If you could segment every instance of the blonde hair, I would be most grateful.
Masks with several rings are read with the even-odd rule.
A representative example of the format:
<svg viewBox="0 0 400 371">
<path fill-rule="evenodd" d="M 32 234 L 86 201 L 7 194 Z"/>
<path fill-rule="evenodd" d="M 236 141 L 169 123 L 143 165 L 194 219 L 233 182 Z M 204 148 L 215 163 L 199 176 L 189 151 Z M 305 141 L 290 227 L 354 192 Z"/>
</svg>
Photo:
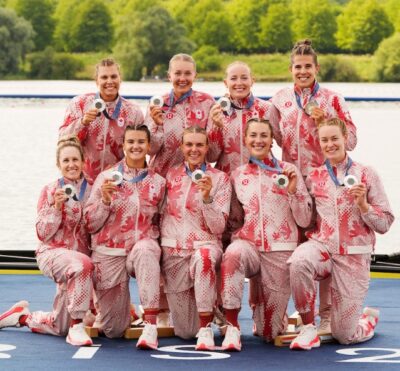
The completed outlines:
<svg viewBox="0 0 400 371">
<path fill-rule="evenodd" d="M 290 64 L 292 67 L 294 58 L 297 55 L 309 55 L 313 57 L 314 65 L 318 65 L 317 52 L 313 49 L 312 45 L 312 41 L 309 39 L 305 39 L 297 42 L 295 44 L 292 49 L 290 56 Z"/>
<path fill-rule="evenodd" d="M 206 143 L 208 146 L 208 136 L 206 130 L 206 129 L 199 127 L 201 126 L 195 125 L 194 126 L 188 127 L 183 130 L 182 140 L 182 144 L 183 142 L 184 136 L 187 134 L 203 134 L 206 138 Z"/>
<path fill-rule="evenodd" d="M 77 148 L 81 156 L 81 160 L 84 161 L 84 158 L 83 149 L 77 136 L 73 134 L 74 135 L 67 135 L 60 138 L 57 143 L 56 158 L 56 163 L 59 167 L 59 163 L 61 150 L 67 147 L 73 147 Z"/>
<path fill-rule="evenodd" d="M 99 68 L 102 67 L 107 67 L 116 66 L 119 74 L 121 75 L 120 66 L 113 58 L 104 58 L 106 59 L 102 59 L 99 63 L 96 64 L 95 69 L 95 77 L 94 75 L 95 80 L 97 80 L 99 72 Z"/>
<path fill-rule="evenodd" d="M 261 123 L 266 125 L 269 127 L 271 134 L 272 139 L 274 137 L 273 130 L 272 126 L 269 120 L 256 118 L 251 118 L 246 122 L 245 129 L 245 136 L 247 135 L 249 128 L 252 123 Z"/>
<path fill-rule="evenodd" d="M 251 77 L 252 76 L 252 72 L 250 67 L 247 63 L 240 61 L 234 61 L 227 66 L 225 70 L 225 75 L 227 78 L 228 74 L 228 70 L 234 66 L 239 65 L 248 68 Z"/>
<path fill-rule="evenodd" d="M 344 121 L 338 118 L 330 118 L 332 119 L 327 119 L 322 121 L 318 126 L 318 130 L 319 129 L 324 126 L 338 126 L 341 131 L 343 135 L 343 136 L 347 136 L 348 131 Z"/>
<path fill-rule="evenodd" d="M 172 67 L 172 63 L 179 60 L 192 63 L 194 67 L 195 72 L 196 70 L 196 63 L 192 56 L 184 53 L 180 53 L 175 55 L 170 59 L 169 63 L 168 72 L 170 72 Z"/>
</svg>

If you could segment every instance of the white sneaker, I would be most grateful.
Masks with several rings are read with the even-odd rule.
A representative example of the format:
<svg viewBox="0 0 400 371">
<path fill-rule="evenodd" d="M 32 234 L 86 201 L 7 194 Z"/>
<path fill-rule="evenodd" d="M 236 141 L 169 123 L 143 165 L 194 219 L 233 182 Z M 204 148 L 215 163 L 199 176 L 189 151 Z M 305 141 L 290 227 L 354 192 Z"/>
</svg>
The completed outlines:
<svg viewBox="0 0 400 371">
<path fill-rule="evenodd" d="M 21 316 L 30 314 L 29 307 L 28 309 L 29 303 L 26 301 L 20 301 L 13 305 L 9 310 L 5 312 L 0 315 L 0 330 L 1 328 L 12 327 L 21 327 L 19 320 Z"/>
<path fill-rule="evenodd" d="M 330 317 L 326 318 L 322 318 L 318 327 L 318 335 L 322 335 L 331 334 L 331 322 Z"/>
<path fill-rule="evenodd" d="M 90 346 L 93 344 L 92 340 L 86 332 L 83 322 L 76 324 L 69 328 L 68 334 L 66 338 L 66 342 L 72 345 L 77 346 Z"/>
<path fill-rule="evenodd" d="M 374 330 L 377 325 L 379 318 L 379 314 L 380 314 L 379 310 L 375 308 L 365 307 L 363 311 L 363 313 L 360 320 L 361 325 L 364 327 L 365 331 L 365 335 L 363 339 L 363 341 L 365 341 L 371 339 L 374 335 Z"/>
<path fill-rule="evenodd" d="M 198 332 L 196 336 L 198 338 L 197 343 L 195 349 L 198 350 L 202 350 L 206 351 L 209 350 L 213 350 L 215 349 L 214 336 L 213 331 L 211 327 L 201 327 Z"/>
<path fill-rule="evenodd" d="M 241 351 L 241 339 L 240 341 L 241 334 L 239 329 L 238 328 L 231 325 L 228 325 L 226 330 L 225 337 L 222 343 L 222 349 L 228 351 Z"/>
<path fill-rule="evenodd" d="M 170 327 L 170 313 L 168 312 L 159 312 L 157 316 L 157 327 Z"/>
<path fill-rule="evenodd" d="M 140 349 L 152 349 L 156 350 L 158 346 L 158 339 L 157 326 L 149 323 L 146 323 L 143 329 L 142 333 L 137 342 L 136 347 Z"/>
<path fill-rule="evenodd" d="M 292 341 L 290 345 L 290 349 L 310 350 L 311 348 L 315 348 L 320 346 L 320 340 L 318 336 L 316 326 L 312 324 L 307 324 L 309 325 L 304 325 L 300 331 L 299 335 L 294 339 Z"/>
</svg>

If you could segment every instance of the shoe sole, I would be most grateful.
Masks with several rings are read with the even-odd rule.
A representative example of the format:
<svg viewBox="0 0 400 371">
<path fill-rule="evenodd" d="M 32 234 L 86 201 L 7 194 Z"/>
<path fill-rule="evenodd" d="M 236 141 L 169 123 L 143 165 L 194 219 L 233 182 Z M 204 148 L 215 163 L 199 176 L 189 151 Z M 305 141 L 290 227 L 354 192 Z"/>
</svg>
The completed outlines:
<svg viewBox="0 0 400 371">
<path fill-rule="evenodd" d="M 202 343 L 198 345 L 196 345 L 195 350 L 200 351 L 211 351 L 215 350 L 215 346 L 207 346 L 206 344 Z"/>
<path fill-rule="evenodd" d="M 29 310 L 27 313 L 23 313 L 26 308 L 28 308 L 29 304 L 27 301 L 21 301 L 17 303 L 6 312 L 1 315 L 0 317 L 0 321 L 1 321 L 15 314 L 19 314 L 19 318 L 24 315 L 29 315 Z M 13 325 L 0 326 L 0 330 L 1 328 L 14 327 L 20 327 L 18 318 L 17 322 Z"/>
<path fill-rule="evenodd" d="M 71 345 L 76 346 L 92 346 L 93 344 L 92 340 L 88 340 L 84 342 L 74 342 L 69 338 L 71 337 L 67 336 L 66 341 L 68 343 Z"/>
<path fill-rule="evenodd" d="M 310 344 L 306 345 L 302 345 L 298 343 L 297 342 L 290 345 L 290 349 L 295 350 L 310 350 L 313 348 L 321 347 L 320 346 L 320 341 L 318 338 L 318 341 L 313 340 Z"/>
<path fill-rule="evenodd" d="M 222 346 L 222 350 L 227 351 L 233 351 L 240 352 L 241 350 L 241 345 L 239 346 L 235 346 L 235 345 L 231 343 L 232 344 L 230 344 L 226 346 Z"/>
<path fill-rule="evenodd" d="M 141 341 L 140 343 L 138 342 L 136 346 L 138 349 L 145 350 L 151 349 L 152 350 L 157 350 L 158 346 L 158 343 L 154 344 L 147 343 L 146 341 Z"/>
</svg>

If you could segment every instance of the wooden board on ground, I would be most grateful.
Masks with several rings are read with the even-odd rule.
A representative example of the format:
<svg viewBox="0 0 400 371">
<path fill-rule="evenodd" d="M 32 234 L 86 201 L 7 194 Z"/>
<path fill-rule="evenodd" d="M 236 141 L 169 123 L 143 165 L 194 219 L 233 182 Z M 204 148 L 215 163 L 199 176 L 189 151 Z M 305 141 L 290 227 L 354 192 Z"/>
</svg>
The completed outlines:
<svg viewBox="0 0 400 371">
<path fill-rule="evenodd" d="M 98 329 L 93 327 L 86 326 L 85 329 L 87 334 L 92 338 L 97 338 L 99 335 Z"/>
<path fill-rule="evenodd" d="M 143 329 L 143 327 L 133 327 L 126 330 L 125 331 L 124 337 L 127 339 L 138 339 L 142 333 Z M 158 337 L 171 337 L 175 336 L 174 329 L 173 327 L 157 327 Z"/>
<path fill-rule="evenodd" d="M 288 321 L 289 325 L 299 326 L 302 325 L 302 321 L 299 312 L 295 311 L 292 315 L 289 316 Z"/>
</svg>

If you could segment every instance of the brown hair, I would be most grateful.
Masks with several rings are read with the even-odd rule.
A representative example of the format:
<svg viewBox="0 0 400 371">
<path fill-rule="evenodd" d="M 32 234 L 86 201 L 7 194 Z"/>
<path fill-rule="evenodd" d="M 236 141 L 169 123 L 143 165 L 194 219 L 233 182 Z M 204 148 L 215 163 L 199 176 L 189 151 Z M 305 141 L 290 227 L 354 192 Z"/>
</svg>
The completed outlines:
<svg viewBox="0 0 400 371">
<path fill-rule="evenodd" d="M 100 66 L 101 67 L 107 67 L 116 66 L 120 75 L 121 75 L 120 66 L 113 58 L 104 58 L 106 59 L 102 59 L 99 63 L 96 64 L 95 69 L 95 80 L 97 80 Z"/>
<path fill-rule="evenodd" d="M 305 39 L 300 41 L 296 42 L 292 49 L 290 56 L 290 64 L 292 67 L 294 58 L 297 55 L 309 55 L 313 57 L 314 65 L 318 65 L 317 52 L 313 49 L 312 45 L 312 41 L 309 39 Z"/>
<path fill-rule="evenodd" d="M 272 139 L 274 137 L 272 125 L 271 125 L 270 121 L 266 120 L 267 119 L 251 118 L 246 122 L 245 129 L 245 136 L 246 136 L 250 126 L 253 123 L 261 123 L 266 125 L 269 127 L 271 134 Z"/>
<path fill-rule="evenodd" d="M 182 142 L 183 144 L 183 139 L 186 134 L 197 134 L 195 133 L 203 134 L 206 138 L 206 143 L 208 146 L 208 136 L 206 130 L 197 125 L 193 125 L 195 126 L 188 127 L 184 129 L 182 137 Z"/>
<path fill-rule="evenodd" d="M 56 158 L 56 163 L 58 167 L 59 165 L 60 153 L 62 149 L 66 148 L 67 147 L 73 147 L 77 148 L 81 156 L 81 160 L 84 161 L 84 156 L 82 147 L 80 142 L 77 136 L 73 134 L 74 135 L 67 135 L 60 138 L 57 143 Z"/>
<path fill-rule="evenodd" d="M 125 137 L 127 132 L 130 131 L 142 131 L 146 133 L 146 136 L 149 143 L 150 143 L 151 139 L 151 135 L 149 130 L 147 126 L 143 124 L 139 124 L 141 125 L 130 125 L 126 126 L 126 127 L 123 134 L 123 142 L 125 142 Z"/>
<path fill-rule="evenodd" d="M 168 72 L 172 71 L 171 70 L 172 63 L 179 60 L 192 63 L 194 65 L 194 69 L 196 72 L 196 63 L 192 56 L 189 55 L 184 53 L 180 53 L 175 55 L 170 59 L 169 63 Z"/>
<path fill-rule="evenodd" d="M 318 130 L 319 129 L 324 126 L 338 126 L 341 131 L 343 135 L 343 136 L 347 136 L 348 131 L 344 121 L 338 118 L 330 118 L 332 119 L 327 119 L 322 121 L 318 126 Z"/>
</svg>

